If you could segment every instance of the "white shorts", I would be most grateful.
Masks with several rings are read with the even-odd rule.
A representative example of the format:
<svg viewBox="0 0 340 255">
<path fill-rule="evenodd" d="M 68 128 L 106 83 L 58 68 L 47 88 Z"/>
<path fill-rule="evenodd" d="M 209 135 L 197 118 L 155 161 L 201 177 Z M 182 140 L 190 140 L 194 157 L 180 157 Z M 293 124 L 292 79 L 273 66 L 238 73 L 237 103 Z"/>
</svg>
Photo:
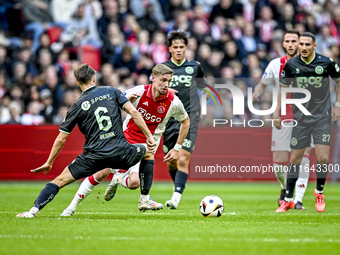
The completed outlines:
<svg viewBox="0 0 340 255">
<path fill-rule="evenodd" d="M 281 129 L 278 129 L 275 127 L 272 128 L 272 134 L 271 151 L 286 151 L 291 152 L 290 143 L 292 134 L 293 126 L 293 122 L 285 122 L 285 128 L 283 125 Z M 314 140 L 312 135 L 310 146 L 311 148 L 315 148 Z"/>
<path fill-rule="evenodd" d="M 292 134 L 293 126 L 293 122 L 285 122 L 281 129 L 278 129 L 275 127 L 272 128 L 272 136 L 271 147 L 271 151 L 286 151 L 290 152 L 291 151 L 290 144 Z"/>
</svg>

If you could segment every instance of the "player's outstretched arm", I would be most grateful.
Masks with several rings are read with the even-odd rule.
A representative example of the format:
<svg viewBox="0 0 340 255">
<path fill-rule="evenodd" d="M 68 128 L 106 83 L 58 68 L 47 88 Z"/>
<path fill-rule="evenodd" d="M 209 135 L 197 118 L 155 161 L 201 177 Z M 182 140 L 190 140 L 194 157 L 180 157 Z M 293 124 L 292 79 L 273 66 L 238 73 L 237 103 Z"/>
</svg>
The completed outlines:
<svg viewBox="0 0 340 255">
<path fill-rule="evenodd" d="M 334 109 L 333 107 L 332 116 L 332 121 L 334 122 L 338 122 L 340 119 L 340 106 L 339 108 L 340 104 L 340 80 L 337 81 L 336 92 L 336 103 Z"/>
<path fill-rule="evenodd" d="M 154 154 L 155 153 L 156 145 L 152 135 L 145 122 L 139 113 L 133 106 L 131 103 L 127 103 L 124 107 L 124 111 L 131 115 L 132 118 L 135 123 L 141 130 L 146 137 L 147 139 L 147 146 L 149 151 Z"/>
<path fill-rule="evenodd" d="M 274 125 L 277 129 L 281 129 L 282 128 L 281 123 L 280 113 L 281 109 L 281 86 L 280 88 L 277 101 L 277 107 L 275 111 L 273 116 L 274 120 Z"/>
<path fill-rule="evenodd" d="M 60 132 L 56 139 L 55 140 L 49 156 L 45 164 L 35 169 L 31 170 L 31 172 L 36 173 L 44 171 L 44 174 L 47 174 L 52 168 L 53 163 L 61 151 L 64 145 L 69 134 L 61 132 Z"/>
<path fill-rule="evenodd" d="M 188 116 L 186 119 L 181 122 L 181 125 L 178 138 L 176 144 L 174 148 L 167 153 L 163 159 L 164 159 L 164 162 L 175 160 L 176 160 L 178 156 L 178 152 L 179 152 L 186 137 L 190 126 L 190 120 Z"/>
<path fill-rule="evenodd" d="M 253 102 L 258 102 L 259 100 L 259 98 L 263 93 L 266 87 L 266 85 L 261 82 L 258 84 L 257 84 L 252 95 L 252 98 Z"/>
</svg>

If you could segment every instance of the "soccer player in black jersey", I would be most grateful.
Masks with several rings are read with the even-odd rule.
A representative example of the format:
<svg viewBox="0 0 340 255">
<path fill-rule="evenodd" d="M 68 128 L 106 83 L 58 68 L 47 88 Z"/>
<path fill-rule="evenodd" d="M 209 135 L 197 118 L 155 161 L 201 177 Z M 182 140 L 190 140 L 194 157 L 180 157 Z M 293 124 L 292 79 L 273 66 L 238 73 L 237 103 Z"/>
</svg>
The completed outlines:
<svg viewBox="0 0 340 255">
<path fill-rule="evenodd" d="M 171 59 L 163 63 L 161 63 L 171 68 L 174 72 L 170 86 L 170 88 L 182 102 L 186 110 L 190 117 L 190 129 L 179 153 L 178 159 L 167 163 L 170 174 L 175 185 L 175 188 L 171 199 L 166 202 L 166 206 L 172 209 L 176 209 L 178 206 L 188 178 L 188 170 L 191 153 L 193 152 L 197 137 L 198 127 L 198 123 L 200 119 L 200 109 L 199 96 L 197 92 L 197 87 L 204 88 L 203 84 L 196 81 L 200 80 L 204 80 L 204 76 L 202 68 L 199 62 L 187 60 L 185 54 L 187 49 L 188 39 L 187 35 L 185 31 L 171 31 L 168 39 L 169 51 L 171 54 Z M 165 153 L 167 153 L 176 143 L 181 123 L 172 118 L 167 122 L 166 129 L 163 135 L 164 146 L 163 147 Z"/>
<path fill-rule="evenodd" d="M 87 64 L 81 64 L 74 72 L 77 84 L 83 92 L 79 99 L 72 105 L 68 111 L 65 119 L 60 128 L 60 132 L 54 143 L 49 156 L 45 164 L 31 171 L 31 172 L 36 173 L 44 171 L 44 175 L 51 170 L 54 161 L 61 151 L 64 143 L 76 124 L 85 137 L 84 151 L 69 165 L 64 169 L 62 173 L 51 182 L 47 184 L 38 196 L 33 206 L 29 211 L 18 214 L 17 217 L 26 218 L 32 218 L 36 216 L 39 211 L 55 197 L 60 189 L 76 180 L 89 176 L 96 172 L 105 168 L 115 168 L 128 169 L 142 159 L 146 153 L 148 148 L 153 154 L 156 146 L 152 135 L 141 116 L 126 97 L 118 90 L 112 87 L 99 87 L 95 86 L 96 81 L 95 76 L 95 70 Z M 130 145 L 125 138 L 123 131 L 121 114 L 120 109 L 122 109 L 132 116 L 135 123 L 142 131 L 147 139 L 147 144 L 138 144 Z"/>
<path fill-rule="evenodd" d="M 311 99 L 303 105 L 312 115 L 305 115 L 295 104 L 293 107 L 294 120 L 298 123 L 293 129 L 291 141 L 291 152 L 289 170 L 287 175 L 286 194 L 285 199 L 276 212 L 285 212 L 294 207 L 293 196 L 296 181 L 299 175 L 300 169 L 299 169 L 305 148 L 309 146 L 312 133 L 314 139 L 316 156 L 318 161 L 316 167 L 317 184 L 314 193 L 316 200 L 315 208 L 319 212 L 325 211 L 325 205 L 323 191 L 327 176 L 329 161 L 329 155 L 331 139 L 331 122 L 336 122 L 340 120 L 340 71 L 339 67 L 332 59 L 319 54 L 315 52 L 315 36 L 308 32 L 304 32 L 299 39 L 299 47 L 300 55 L 288 61 L 285 66 L 281 74 L 280 83 L 283 86 L 290 86 L 307 89 L 311 94 Z M 331 114 L 330 88 L 329 77 L 337 81 L 336 96 L 336 103 Z M 281 121 L 279 116 L 281 105 L 281 91 L 280 89 L 278 100 L 278 105 L 274 115 L 274 124 L 279 130 L 281 127 Z M 292 93 L 292 99 L 302 98 L 306 96 L 301 93 Z"/>
</svg>

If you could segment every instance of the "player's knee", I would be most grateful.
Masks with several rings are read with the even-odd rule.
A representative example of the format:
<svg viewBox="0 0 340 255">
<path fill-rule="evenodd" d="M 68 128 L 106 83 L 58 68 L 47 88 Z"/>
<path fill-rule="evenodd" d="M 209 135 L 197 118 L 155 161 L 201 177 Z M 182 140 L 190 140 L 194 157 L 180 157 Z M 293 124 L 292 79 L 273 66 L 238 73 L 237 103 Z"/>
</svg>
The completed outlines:
<svg viewBox="0 0 340 255">
<path fill-rule="evenodd" d="M 140 187 L 140 180 L 138 174 L 130 174 L 129 179 L 129 187 L 127 188 L 132 189 L 136 189 Z"/>
<path fill-rule="evenodd" d="M 319 156 L 318 155 L 317 159 L 320 164 L 327 164 L 329 160 L 329 159 L 328 155 L 324 154 Z"/>
<path fill-rule="evenodd" d="M 189 160 L 188 158 L 184 156 L 180 156 L 177 160 L 177 164 L 179 168 L 187 168 L 189 164 Z"/>
<path fill-rule="evenodd" d="M 96 181 L 100 182 L 104 180 L 109 174 L 110 173 L 110 169 L 108 168 L 103 170 L 102 170 L 94 174 L 94 176 L 96 180 Z"/>
</svg>

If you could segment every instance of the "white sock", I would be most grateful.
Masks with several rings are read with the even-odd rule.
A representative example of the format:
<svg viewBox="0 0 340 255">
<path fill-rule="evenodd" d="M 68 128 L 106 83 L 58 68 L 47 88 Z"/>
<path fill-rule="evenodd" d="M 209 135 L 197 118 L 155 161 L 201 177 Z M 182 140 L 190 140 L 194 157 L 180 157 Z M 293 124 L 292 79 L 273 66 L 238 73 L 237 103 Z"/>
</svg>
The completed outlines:
<svg viewBox="0 0 340 255">
<path fill-rule="evenodd" d="M 92 179 L 91 176 L 89 177 L 88 177 L 83 181 L 75 195 L 71 203 L 68 207 L 68 208 L 72 208 L 75 211 L 81 202 L 91 193 L 95 186 L 99 184 L 100 182 L 99 183 L 96 179 L 95 181 L 94 175 Z M 93 183 L 92 185 L 88 178 L 91 178 Z M 93 185 L 94 184 L 96 185 Z"/>
<path fill-rule="evenodd" d="M 147 195 L 140 195 L 140 198 L 142 202 L 145 202 L 149 200 L 150 199 L 150 195 L 149 194 Z"/>
<path fill-rule="evenodd" d="M 121 185 L 122 186 L 126 188 L 128 188 L 129 182 L 129 175 L 126 176 L 122 179 L 120 183 Z"/>
<path fill-rule="evenodd" d="M 284 164 L 280 164 L 274 163 L 273 165 L 275 174 L 281 186 L 281 189 L 286 189 L 286 172 L 284 170 L 285 165 Z"/>
<path fill-rule="evenodd" d="M 33 207 L 28 211 L 34 215 L 36 215 L 39 211 L 40 210 L 36 207 Z"/>
<path fill-rule="evenodd" d="M 284 200 L 288 202 L 292 202 L 293 200 L 293 198 L 288 198 L 286 196 Z"/>
<path fill-rule="evenodd" d="M 173 194 L 171 200 L 176 202 L 179 203 L 181 199 L 182 194 L 178 192 L 173 192 Z"/>
<path fill-rule="evenodd" d="M 303 157 L 303 158 L 300 165 L 301 166 L 300 169 L 299 177 L 296 183 L 295 192 L 295 197 L 294 201 L 295 203 L 298 201 L 302 202 L 305 192 L 307 188 L 309 177 L 310 173 L 309 168 L 310 161 L 308 157 Z"/>
<path fill-rule="evenodd" d="M 318 191 L 320 190 L 315 189 L 316 193 L 319 194 L 323 194 L 323 191 Z"/>
</svg>

